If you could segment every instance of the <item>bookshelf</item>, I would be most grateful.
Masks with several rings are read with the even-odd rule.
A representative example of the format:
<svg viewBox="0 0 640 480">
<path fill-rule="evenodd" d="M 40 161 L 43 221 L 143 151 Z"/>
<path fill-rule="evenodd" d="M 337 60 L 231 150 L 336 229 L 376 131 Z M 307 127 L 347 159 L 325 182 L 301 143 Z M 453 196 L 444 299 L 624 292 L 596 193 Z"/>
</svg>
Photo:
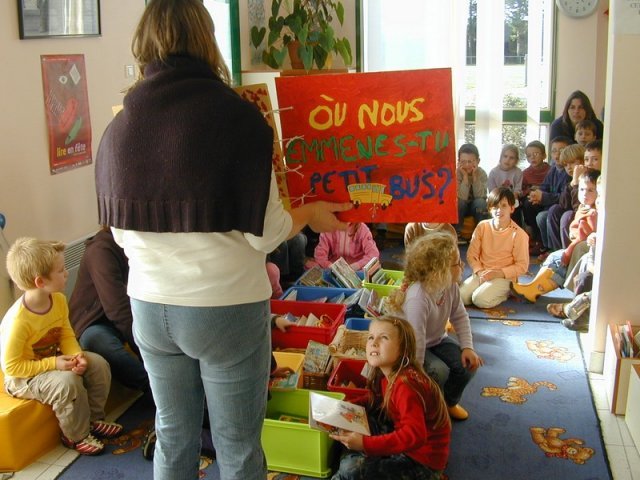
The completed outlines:
<svg viewBox="0 0 640 480">
<path fill-rule="evenodd" d="M 609 323 L 607 331 L 603 372 L 606 382 L 606 389 L 610 407 L 612 413 L 619 415 L 624 415 L 626 411 L 631 371 L 633 365 L 640 365 L 640 358 L 623 357 L 621 356 L 619 328 L 622 324 Z M 636 325 L 632 327 L 634 336 L 640 330 L 640 326 Z M 638 399 L 634 398 L 634 403 L 639 403 Z"/>
</svg>

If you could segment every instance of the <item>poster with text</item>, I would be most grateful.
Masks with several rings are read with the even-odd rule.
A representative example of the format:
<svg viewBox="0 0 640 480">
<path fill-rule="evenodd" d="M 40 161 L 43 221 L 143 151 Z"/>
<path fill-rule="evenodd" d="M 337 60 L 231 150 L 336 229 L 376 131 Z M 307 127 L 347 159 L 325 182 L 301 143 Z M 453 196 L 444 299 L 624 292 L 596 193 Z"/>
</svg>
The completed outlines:
<svg viewBox="0 0 640 480">
<path fill-rule="evenodd" d="M 294 76 L 275 78 L 281 120 L 288 192 L 293 207 L 318 200 L 351 202 L 355 207 L 339 216 L 346 221 L 403 223 L 413 221 L 455 223 L 457 215 L 454 124 L 450 68 L 372 73 Z"/>
<path fill-rule="evenodd" d="M 77 167 L 90 164 L 92 160 L 91 141 L 91 128 L 84 56 L 80 54 L 74 55 L 41 55 L 41 62 L 45 110 L 49 140 L 49 160 L 51 173 L 56 174 Z"/>
</svg>

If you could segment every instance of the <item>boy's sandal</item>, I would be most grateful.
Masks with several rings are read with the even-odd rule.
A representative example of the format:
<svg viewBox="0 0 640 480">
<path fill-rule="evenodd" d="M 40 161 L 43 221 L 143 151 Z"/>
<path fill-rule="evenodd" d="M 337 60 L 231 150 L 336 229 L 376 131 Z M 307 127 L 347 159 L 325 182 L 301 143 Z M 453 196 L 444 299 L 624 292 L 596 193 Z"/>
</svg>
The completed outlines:
<svg viewBox="0 0 640 480">
<path fill-rule="evenodd" d="M 98 420 L 91 423 L 90 432 L 94 435 L 105 438 L 112 438 L 117 436 L 123 431 L 123 426 L 119 424 L 102 420 Z"/>
<path fill-rule="evenodd" d="M 564 304 L 558 303 L 551 303 L 546 306 L 548 313 L 557 318 L 558 318 L 562 319 L 567 318 L 564 312 Z"/>
<path fill-rule="evenodd" d="M 97 455 L 103 452 L 104 448 L 104 444 L 93 436 L 90 434 L 82 440 L 78 442 L 74 442 L 63 435 L 61 436 L 61 440 L 64 446 L 68 448 L 72 449 L 76 451 L 82 455 L 89 455 L 87 456 Z"/>
</svg>

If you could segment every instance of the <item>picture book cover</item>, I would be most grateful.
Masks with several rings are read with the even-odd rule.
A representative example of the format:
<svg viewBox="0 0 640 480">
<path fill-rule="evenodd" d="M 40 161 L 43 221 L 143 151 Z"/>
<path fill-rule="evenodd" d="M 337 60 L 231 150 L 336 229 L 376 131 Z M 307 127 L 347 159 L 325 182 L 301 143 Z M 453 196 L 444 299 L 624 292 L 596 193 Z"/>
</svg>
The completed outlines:
<svg viewBox="0 0 640 480">
<path fill-rule="evenodd" d="M 351 431 L 369 436 L 370 432 L 365 407 L 317 393 L 313 391 L 309 393 L 310 402 L 309 409 L 309 424 L 311 428 L 331 433 L 337 433 L 341 431 Z"/>
</svg>

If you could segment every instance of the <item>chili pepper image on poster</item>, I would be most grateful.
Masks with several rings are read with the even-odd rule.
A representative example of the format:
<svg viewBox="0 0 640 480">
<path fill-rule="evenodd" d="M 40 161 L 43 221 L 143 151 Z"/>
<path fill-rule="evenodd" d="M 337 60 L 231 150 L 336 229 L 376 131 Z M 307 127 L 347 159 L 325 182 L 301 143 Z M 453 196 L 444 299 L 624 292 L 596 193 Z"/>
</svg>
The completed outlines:
<svg viewBox="0 0 640 480">
<path fill-rule="evenodd" d="M 391 72 L 288 76 L 276 78 L 276 87 L 281 120 L 287 187 L 292 207 L 316 200 L 326 200 L 352 203 L 354 208 L 339 215 L 345 221 L 402 223 L 412 221 L 435 222 L 455 222 L 457 217 L 457 197 L 455 175 L 456 149 L 450 68 Z"/>
</svg>

